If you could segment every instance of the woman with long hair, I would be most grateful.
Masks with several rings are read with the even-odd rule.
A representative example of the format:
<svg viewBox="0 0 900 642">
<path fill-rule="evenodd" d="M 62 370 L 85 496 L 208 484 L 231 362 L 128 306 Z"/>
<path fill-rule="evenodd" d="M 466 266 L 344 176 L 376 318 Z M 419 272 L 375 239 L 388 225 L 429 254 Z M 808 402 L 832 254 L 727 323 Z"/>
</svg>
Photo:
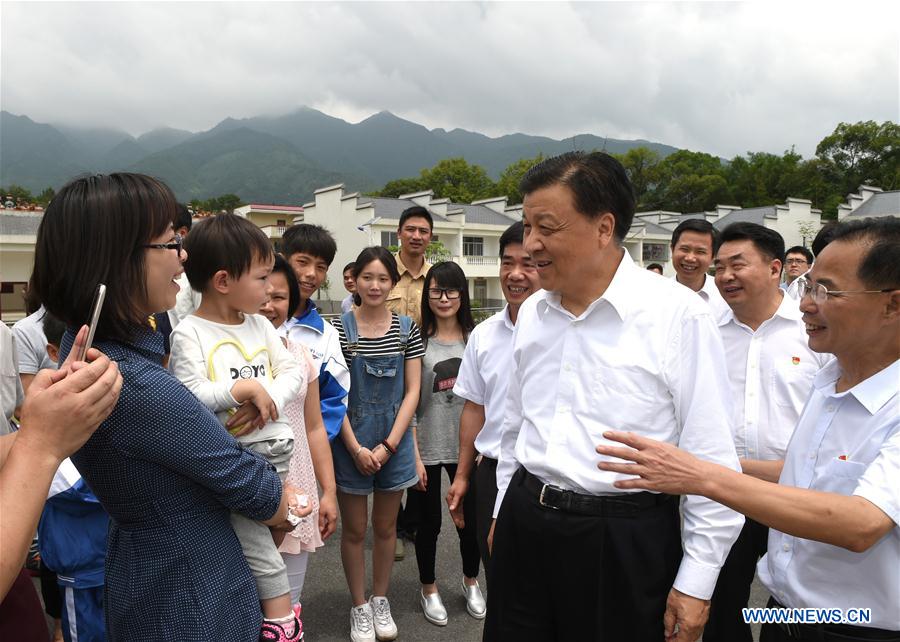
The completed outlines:
<svg viewBox="0 0 900 642">
<path fill-rule="evenodd" d="M 443 514 L 443 503 L 441 493 L 441 474 L 444 470 L 452 483 L 455 477 L 459 454 L 459 420 L 465 400 L 453 393 L 468 336 L 474 327 L 466 277 L 460 266 L 452 262 L 436 263 L 426 275 L 422 301 L 422 331 L 425 353 L 422 362 L 422 385 L 417 411 L 416 439 L 420 481 L 416 488 L 408 492 L 420 494 L 420 499 L 414 503 L 420 507 L 419 524 L 415 542 L 417 563 L 421 585 L 419 599 L 426 620 L 438 626 L 446 626 L 448 615 L 437 587 L 435 572 L 436 550 Z M 479 620 L 485 616 L 485 602 L 477 581 L 480 559 L 475 530 L 474 497 L 469 493 L 463 503 L 465 527 L 457 530 L 463 570 L 461 589 L 465 596 L 468 614 Z"/>
<path fill-rule="evenodd" d="M 369 247 L 360 253 L 353 267 L 356 307 L 334 322 L 351 377 L 348 411 L 339 437 L 332 445 L 339 504 L 342 518 L 341 556 L 353 604 L 351 611 L 351 641 L 359 642 L 396 639 L 398 631 L 391 615 L 387 594 L 394 557 L 397 517 L 402 491 L 417 483 L 413 437 L 408 429 L 418 402 L 423 348 L 418 327 L 410 318 L 390 312 L 385 305 L 389 292 L 399 280 L 396 260 L 384 247 Z M 366 601 L 364 544 L 368 523 L 368 495 L 373 494 L 373 596 Z"/>
</svg>

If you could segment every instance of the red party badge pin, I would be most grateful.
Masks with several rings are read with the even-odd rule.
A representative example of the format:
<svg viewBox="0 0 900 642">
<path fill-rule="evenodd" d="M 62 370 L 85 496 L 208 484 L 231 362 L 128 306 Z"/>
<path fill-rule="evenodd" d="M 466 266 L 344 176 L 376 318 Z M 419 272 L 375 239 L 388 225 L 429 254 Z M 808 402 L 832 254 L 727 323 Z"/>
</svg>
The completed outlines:
<svg viewBox="0 0 900 642">
<path fill-rule="evenodd" d="M 795 365 L 799 365 L 800 363 L 800 357 L 796 356 L 793 356 L 792 359 L 792 364 Z"/>
<path fill-rule="evenodd" d="M 838 458 L 838 459 L 843 461 L 847 461 L 847 455 L 840 455 Z"/>
</svg>

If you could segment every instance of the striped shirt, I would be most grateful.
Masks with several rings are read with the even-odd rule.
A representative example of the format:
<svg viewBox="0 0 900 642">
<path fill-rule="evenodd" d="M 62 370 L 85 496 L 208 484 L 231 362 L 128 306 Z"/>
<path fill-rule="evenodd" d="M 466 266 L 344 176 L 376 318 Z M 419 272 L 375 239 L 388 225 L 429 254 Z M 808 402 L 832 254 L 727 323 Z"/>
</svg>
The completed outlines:
<svg viewBox="0 0 900 642">
<path fill-rule="evenodd" d="M 356 352 L 368 356 L 387 356 L 400 354 L 399 333 L 399 316 L 393 312 L 390 328 L 386 334 L 377 338 L 369 338 L 360 336 Z M 425 351 L 418 326 L 412 321 L 408 342 L 405 353 L 405 360 L 423 357 Z M 330 322 L 337 331 L 341 348 L 348 367 L 352 360 L 352 355 L 349 350 L 349 346 L 341 318 L 339 317 Z"/>
</svg>

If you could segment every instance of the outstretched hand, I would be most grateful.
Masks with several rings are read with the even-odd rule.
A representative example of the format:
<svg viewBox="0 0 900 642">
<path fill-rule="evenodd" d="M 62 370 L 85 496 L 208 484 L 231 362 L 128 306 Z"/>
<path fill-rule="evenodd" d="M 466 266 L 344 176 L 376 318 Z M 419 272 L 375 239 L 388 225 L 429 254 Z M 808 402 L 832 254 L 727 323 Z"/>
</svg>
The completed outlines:
<svg viewBox="0 0 900 642">
<path fill-rule="evenodd" d="M 622 459 L 626 462 L 600 461 L 597 465 L 599 469 L 636 477 L 614 482 L 615 487 L 622 489 L 642 489 L 675 495 L 686 494 L 701 494 L 701 486 L 709 476 L 707 467 L 714 466 L 671 444 L 640 436 L 630 432 L 606 431 L 603 436 L 608 440 L 621 443 L 628 447 L 605 445 L 597 446 L 596 451 L 600 454 Z"/>
</svg>

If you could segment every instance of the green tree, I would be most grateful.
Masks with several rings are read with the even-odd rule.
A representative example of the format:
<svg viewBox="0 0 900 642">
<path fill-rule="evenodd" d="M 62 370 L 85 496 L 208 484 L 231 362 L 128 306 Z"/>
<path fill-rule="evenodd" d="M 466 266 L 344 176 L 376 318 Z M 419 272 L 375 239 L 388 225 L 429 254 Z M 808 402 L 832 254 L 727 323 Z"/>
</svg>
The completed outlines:
<svg viewBox="0 0 900 642">
<path fill-rule="evenodd" d="M 519 185 L 526 172 L 544 159 L 543 153 L 539 153 L 536 157 L 519 159 L 506 167 L 500 175 L 499 179 L 496 185 L 495 194 L 499 196 L 503 195 L 508 196 L 508 203 L 521 203 L 523 199 L 519 189 Z"/>
<path fill-rule="evenodd" d="M 46 187 L 36 199 L 36 202 L 44 207 L 46 207 L 55 195 L 55 190 L 51 187 Z"/>
<path fill-rule="evenodd" d="M 436 240 L 430 242 L 426 249 L 426 256 L 428 261 L 433 264 L 439 262 L 451 260 L 452 255 L 449 249 L 446 248 L 440 240 Z"/>
<path fill-rule="evenodd" d="M 833 173 L 830 177 L 844 194 L 855 191 L 860 184 L 867 183 L 889 190 L 900 188 L 900 125 L 887 120 L 880 124 L 874 121 L 852 123 L 840 123 L 830 135 L 825 137 L 816 148 L 816 156 L 828 165 Z"/>
<path fill-rule="evenodd" d="M 410 194 L 428 189 L 424 184 L 421 178 L 402 178 L 390 181 L 380 190 L 371 194 L 373 196 L 392 198 L 396 198 L 404 194 Z"/>
<path fill-rule="evenodd" d="M 16 184 L 12 184 L 7 187 L 0 188 L 4 202 L 7 200 L 12 200 L 16 203 L 20 203 L 25 204 L 34 202 L 34 197 L 28 189 Z"/>
<path fill-rule="evenodd" d="M 615 157 L 620 161 L 628 174 L 634 189 L 636 201 L 639 209 L 643 208 L 649 192 L 658 180 L 658 168 L 660 161 L 659 153 L 649 148 L 641 146 L 629 150 L 624 154 L 619 154 Z"/>
<path fill-rule="evenodd" d="M 723 175 L 724 170 L 720 159 L 709 154 L 680 149 L 659 162 L 654 171 L 656 181 L 652 189 L 646 193 L 644 201 L 647 207 L 653 209 L 662 209 L 685 212 L 693 212 L 711 209 L 717 204 L 730 200 L 727 182 Z"/>
<path fill-rule="evenodd" d="M 495 195 L 496 187 L 484 168 L 478 165 L 470 165 L 463 157 L 441 160 L 433 168 L 422 170 L 421 179 L 427 189 L 433 190 L 437 198 L 448 198 L 453 202 L 467 203 Z"/>
</svg>

